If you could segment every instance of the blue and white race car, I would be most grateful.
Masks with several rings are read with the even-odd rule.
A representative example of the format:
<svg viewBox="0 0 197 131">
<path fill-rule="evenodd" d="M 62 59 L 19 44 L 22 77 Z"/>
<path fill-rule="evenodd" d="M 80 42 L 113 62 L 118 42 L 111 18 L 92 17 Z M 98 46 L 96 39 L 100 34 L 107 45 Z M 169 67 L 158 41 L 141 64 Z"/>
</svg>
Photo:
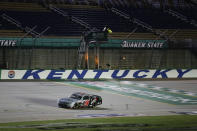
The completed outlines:
<svg viewBox="0 0 197 131">
<path fill-rule="evenodd" d="M 90 108 L 90 107 L 92 108 L 98 105 L 101 105 L 102 104 L 102 100 L 101 96 L 89 94 L 84 93 L 80 92 L 76 92 L 78 93 L 73 93 L 70 97 L 64 98 L 59 99 L 58 102 L 58 106 L 62 108 L 73 108 L 71 109 L 82 108 L 86 107 Z"/>
</svg>

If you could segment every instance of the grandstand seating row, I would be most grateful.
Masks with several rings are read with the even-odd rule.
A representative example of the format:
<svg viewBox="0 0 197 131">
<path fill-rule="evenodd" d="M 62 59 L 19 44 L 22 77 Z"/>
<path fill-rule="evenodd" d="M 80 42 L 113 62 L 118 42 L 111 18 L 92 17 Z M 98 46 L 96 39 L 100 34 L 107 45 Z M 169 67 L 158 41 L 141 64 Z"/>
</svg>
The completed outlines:
<svg viewBox="0 0 197 131">
<path fill-rule="evenodd" d="M 65 18 L 58 14 L 42 6 L 37 3 L 21 3 L 15 2 L 0 2 L 1 15 L 4 13 L 8 15 L 22 23 L 23 26 L 27 26 L 32 28 L 33 26 L 37 25 L 36 32 L 41 32 L 50 25 L 50 29 L 43 35 L 50 36 L 80 36 L 83 31 L 85 31 L 85 28 L 73 22 L 68 18 Z M 70 16 L 74 16 L 82 20 L 99 29 L 102 29 L 106 24 L 112 29 L 114 33 L 109 37 L 116 38 L 120 37 L 127 34 L 133 30 L 136 26 L 135 24 L 129 23 L 129 21 L 124 19 L 113 13 L 108 10 L 106 10 L 97 6 L 86 6 L 90 8 L 85 8 L 85 6 L 73 5 L 72 6 L 68 5 L 54 5 L 68 13 Z M 190 33 L 192 38 L 196 36 L 193 33 L 197 28 L 189 24 L 177 19 L 174 17 L 166 13 L 159 9 L 141 8 L 140 9 L 136 8 L 132 8 L 128 7 L 128 8 L 120 9 L 131 16 L 141 20 L 152 26 L 153 28 L 160 29 L 179 29 L 179 33 L 175 34 L 179 38 L 185 38 L 182 36 L 185 31 L 187 31 L 190 39 Z M 19 31 L 18 28 L 11 24 L 6 21 L 1 17 L 0 20 L 1 24 L 0 29 L 0 35 L 2 35 L 6 32 L 8 33 L 10 31 L 11 36 L 16 32 L 21 32 L 18 34 L 20 36 L 22 32 Z M 155 35 L 148 32 L 144 29 L 138 26 L 137 32 L 133 34 L 132 39 L 136 39 L 144 37 L 145 40 L 147 38 L 154 39 L 157 37 Z M 192 16 L 188 16 L 195 19 L 197 16 L 194 12 Z M 192 11 L 188 9 L 188 12 Z M 124 33 L 118 33 L 120 32 L 126 32 Z M 9 30 L 5 31 L 4 30 Z"/>
<path fill-rule="evenodd" d="M 173 7 L 182 7 L 184 6 L 191 7 L 195 5 L 197 5 L 197 2 L 194 0 L 1 0 L 1 1 L 18 2 L 27 2 L 32 3 L 30 2 L 45 3 L 62 4 L 68 4 L 91 5 L 102 5 L 107 4 L 111 6 L 115 6 L 120 7 L 120 6 L 125 7 L 132 6 L 137 7 L 152 6 L 157 7 L 159 8 L 168 6 Z"/>
</svg>

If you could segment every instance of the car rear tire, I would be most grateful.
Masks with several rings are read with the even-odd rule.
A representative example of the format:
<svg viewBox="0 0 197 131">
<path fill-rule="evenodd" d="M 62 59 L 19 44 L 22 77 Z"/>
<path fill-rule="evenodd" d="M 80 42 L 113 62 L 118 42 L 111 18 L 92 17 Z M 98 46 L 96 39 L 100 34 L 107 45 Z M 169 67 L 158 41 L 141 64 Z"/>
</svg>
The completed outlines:
<svg viewBox="0 0 197 131">
<path fill-rule="evenodd" d="M 92 106 L 92 108 L 96 107 L 96 103 L 93 103 Z"/>
<path fill-rule="evenodd" d="M 58 104 L 59 109 L 60 108 L 63 108 L 62 105 Z"/>
</svg>

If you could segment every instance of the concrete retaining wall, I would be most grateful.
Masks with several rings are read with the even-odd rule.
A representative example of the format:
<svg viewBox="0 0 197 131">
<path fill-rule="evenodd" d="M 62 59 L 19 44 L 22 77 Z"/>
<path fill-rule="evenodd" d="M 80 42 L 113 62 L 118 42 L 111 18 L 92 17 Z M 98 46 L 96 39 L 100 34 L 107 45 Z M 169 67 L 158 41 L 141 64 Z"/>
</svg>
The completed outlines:
<svg viewBox="0 0 197 131">
<path fill-rule="evenodd" d="M 1 74 L 0 77 L 2 80 L 7 79 L 16 79 L 21 80 L 34 79 L 38 79 L 61 80 L 84 79 L 136 79 L 134 78 L 143 79 L 150 78 L 154 79 L 161 78 L 165 79 L 170 78 L 176 78 L 180 79 L 185 78 L 197 78 L 197 69 L 174 69 L 154 70 L 144 69 L 142 70 L 1 70 Z"/>
</svg>

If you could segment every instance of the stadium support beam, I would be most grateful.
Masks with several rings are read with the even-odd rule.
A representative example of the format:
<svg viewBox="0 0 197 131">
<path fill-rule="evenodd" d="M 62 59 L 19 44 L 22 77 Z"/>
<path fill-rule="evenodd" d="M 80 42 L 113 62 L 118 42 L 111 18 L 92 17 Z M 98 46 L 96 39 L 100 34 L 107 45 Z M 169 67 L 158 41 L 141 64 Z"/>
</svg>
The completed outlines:
<svg viewBox="0 0 197 131">
<path fill-rule="evenodd" d="M 111 11 L 114 13 L 118 14 L 120 16 L 124 17 L 126 19 L 131 19 L 129 15 L 115 8 L 111 8 Z"/>
<path fill-rule="evenodd" d="M 64 17 L 65 17 L 78 24 L 86 28 L 87 29 L 92 30 L 92 27 L 90 25 L 76 17 L 72 16 L 69 16 L 68 13 L 64 12 L 66 11 L 61 10 L 56 7 L 52 5 L 49 5 L 49 9 L 50 9 L 59 14 L 63 16 Z"/>
<path fill-rule="evenodd" d="M 134 17 L 132 17 L 129 15 L 115 8 L 111 8 L 111 11 L 116 14 L 120 16 L 121 17 L 122 17 L 135 24 L 142 27 L 143 28 L 144 28 L 150 32 L 151 32 L 160 37 L 166 40 L 167 39 L 169 39 L 168 36 L 164 35 L 161 31 L 156 31 L 156 30 L 152 28 L 153 27 L 148 24 Z"/>
<path fill-rule="evenodd" d="M 168 38 L 168 39 L 165 40 L 165 42 L 172 38 L 179 30 L 175 30 Z"/>
<path fill-rule="evenodd" d="M 4 13 L 3 15 L 2 13 L 2 18 L 15 25 L 20 28 L 22 27 L 22 24 L 16 20 L 12 18 Z"/>
<path fill-rule="evenodd" d="M 171 9 L 168 9 L 163 11 L 166 12 L 171 15 L 181 20 L 194 26 L 197 27 L 197 22 L 195 20 L 187 18 L 187 16 L 185 16 L 182 14 L 178 12 Z"/>
<path fill-rule="evenodd" d="M 21 23 L 13 18 L 9 16 L 4 13 L 3 15 L 2 13 L 2 18 L 13 24 L 19 28 L 20 29 L 26 32 L 28 34 L 25 34 L 26 37 L 29 33 L 30 34 L 34 37 L 38 38 L 42 36 L 50 27 L 49 26 L 44 30 L 40 33 L 36 32 L 35 29 L 37 26 L 35 26 L 32 28 L 25 26 L 27 27 L 23 27 Z"/>
<path fill-rule="evenodd" d="M 127 39 L 134 33 L 135 33 L 138 28 L 137 27 L 133 29 L 132 32 L 131 32 L 123 39 Z"/>
<path fill-rule="evenodd" d="M 26 32 L 28 32 L 34 37 L 41 34 L 39 34 L 39 33 L 33 30 L 29 27 L 25 26 L 27 27 L 23 27 L 21 23 L 13 18 L 9 16 L 4 13 L 4 14 L 1 15 L 3 19 L 4 19 L 9 22 L 13 24 L 20 29 Z"/>
</svg>

